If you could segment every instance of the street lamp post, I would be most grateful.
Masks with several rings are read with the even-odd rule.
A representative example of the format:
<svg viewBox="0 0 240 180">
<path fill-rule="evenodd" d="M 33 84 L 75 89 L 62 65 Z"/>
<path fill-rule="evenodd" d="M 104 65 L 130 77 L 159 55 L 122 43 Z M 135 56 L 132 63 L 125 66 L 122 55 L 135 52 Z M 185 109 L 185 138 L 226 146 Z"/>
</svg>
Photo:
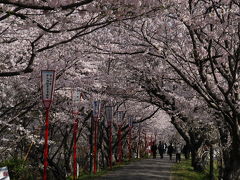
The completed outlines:
<svg viewBox="0 0 240 180">
<path fill-rule="evenodd" d="M 106 119 L 108 123 L 109 133 L 109 166 L 111 170 L 112 168 L 112 119 L 113 117 L 112 106 L 106 106 L 105 109 L 106 115 Z"/>
<path fill-rule="evenodd" d="M 55 80 L 55 71 L 53 70 L 42 70 L 41 73 L 41 82 L 42 98 L 43 104 L 45 108 L 46 112 L 45 130 L 45 134 L 44 153 L 44 165 L 43 176 L 43 180 L 47 180 L 47 176 L 48 158 L 48 145 L 49 127 L 49 113 L 52 101 L 53 101 L 53 95 Z"/>
<path fill-rule="evenodd" d="M 118 158 L 119 162 L 122 162 L 122 152 L 123 154 L 122 149 L 122 139 L 121 135 L 122 133 L 121 131 L 123 119 L 123 111 L 118 111 L 117 113 L 117 117 L 118 133 Z"/>
<path fill-rule="evenodd" d="M 156 128 L 154 128 L 154 139 L 155 145 L 157 143 L 158 129 Z"/>
<path fill-rule="evenodd" d="M 138 132 L 138 155 L 137 155 L 139 159 L 141 155 L 141 123 L 139 123 Z"/>
<path fill-rule="evenodd" d="M 132 123 L 133 120 L 133 117 L 131 116 L 129 116 L 128 121 L 129 119 L 128 123 L 129 129 L 129 143 L 128 144 L 129 154 L 128 158 L 129 156 L 129 160 L 131 160 L 132 154 L 131 149 L 132 149 L 131 145 L 131 141 L 132 137 L 131 138 L 132 125 L 133 121 Z"/>
<path fill-rule="evenodd" d="M 74 143 L 73 148 L 73 180 L 76 180 L 77 178 L 77 141 L 78 125 L 78 117 L 80 112 L 79 111 L 80 102 L 81 98 L 81 94 L 79 89 L 77 88 L 72 90 L 72 112 L 74 120 L 73 135 L 73 139 Z"/>
<path fill-rule="evenodd" d="M 145 154 L 148 154 L 147 149 L 147 145 L 148 147 L 147 142 L 147 132 L 144 131 L 144 136 L 145 148 L 144 147 L 145 151 Z"/>
<path fill-rule="evenodd" d="M 97 170 L 97 150 L 98 152 L 97 148 L 98 140 L 97 142 L 98 130 L 98 126 L 100 113 L 100 109 L 101 105 L 100 106 L 100 101 L 94 101 L 93 106 L 93 113 L 94 129 L 94 150 L 93 154 L 94 162 L 94 174 L 96 174 Z"/>
</svg>

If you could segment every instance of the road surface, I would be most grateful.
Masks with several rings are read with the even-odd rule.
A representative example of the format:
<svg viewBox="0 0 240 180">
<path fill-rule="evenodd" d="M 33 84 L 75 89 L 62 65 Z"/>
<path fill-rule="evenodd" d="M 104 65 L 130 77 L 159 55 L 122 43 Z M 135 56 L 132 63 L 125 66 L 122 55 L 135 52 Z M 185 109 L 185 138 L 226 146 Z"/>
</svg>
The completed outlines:
<svg viewBox="0 0 240 180">
<path fill-rule="evenodd" d="M 165 156 L 162 160 L 159 156 L 155 159 L 144 159 L 139 161 L 133 162 L 128 165 L 127 165 L 122 168 L 112 171 L 111 171 L 107 174 L 96 179 L 99 180 L 170 180 L 171 173 L 170 171 L 171 167 L 174 163 L 175 158 L 172 162 L 168 159 L 170 158 L 165 154 Z"/>
</svg>

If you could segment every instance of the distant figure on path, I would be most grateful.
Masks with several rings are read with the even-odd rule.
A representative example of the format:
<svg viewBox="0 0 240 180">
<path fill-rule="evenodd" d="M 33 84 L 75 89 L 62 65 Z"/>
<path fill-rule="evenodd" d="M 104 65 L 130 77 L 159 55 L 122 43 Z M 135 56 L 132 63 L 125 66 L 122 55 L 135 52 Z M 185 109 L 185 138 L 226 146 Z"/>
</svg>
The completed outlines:
<svg viewBox="0 0 240 180">
<path fill-rule="evenodd" d="M 153 156 L 153 158 L 156 158 L 157 149 L 157 145 L 155 143 L 154 141 L 151 147 L 151 149 Z"/>
<path fill-rule="evenodd" d="M 181 147 L 179 143 L 176 145 L 176 163 L 180 162 L 178 163 L 180 163 L 181 159 Z"/>
<path fill-rule="evenodd" d="M 167 152 L 170 158 L 171 161 L 172 159 L 172 154 L 174 149 L 173 148 L 172 143 L 170 143 L 170 145 L 168 147 L 168 151 Z"/>
<path fill-rule="evenodd" d="M 189 159 L 190 155 L 190 148 L 188 144 L 186 144 L 185 146 L 184 144 L 183 150 L 182 150 L 184 154 L 185 158 L 185 159 Z"/>
<path fill-rule="evenodd" d="M 167 146 L 168 147 L 166 143 L 164 143 L 164 152 L 165 154 L 167 150 Z"/>
<path fill-rule="evenodd" d="M 161 159 L 163 159 L 163 155 L 165 150 L 164 145 L 164 143 L 160 141 L 159 142 L 158 149 Z"/>
</svg>

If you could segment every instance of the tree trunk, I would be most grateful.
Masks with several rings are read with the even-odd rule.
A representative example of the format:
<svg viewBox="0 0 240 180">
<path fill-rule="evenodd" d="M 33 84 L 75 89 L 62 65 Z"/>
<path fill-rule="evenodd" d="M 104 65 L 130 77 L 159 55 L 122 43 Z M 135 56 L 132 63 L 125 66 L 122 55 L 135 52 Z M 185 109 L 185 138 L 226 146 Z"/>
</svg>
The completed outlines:
<svg viewBox="0 0 240 180">
<path fill-rule="evenodd" d="M 195 171 L 202 172 L 203 172 L 204 168 L 203 162 L 202 161 L 202 157 L 201 159 L 199 152 L 198 154 L 198 149 L 196 149 L 193 147 L 191 147 L 191 151 L 192 163 L 192 167 L 193 167 Z"/>
<path fill-rule="evenodd" d="M 229 153 L 229 158 L 227 157 L 223 158 L 225 159 L 225 166 L 223 174 L 223 179 L 226 180 L 240 180 L 240 162 L 239 164 L 240 158 L 240 143 L 239 136 L 237 134 L 233 134 L 232 141 L 231 149 Z"/>
<path fill-rule="evenodd" d="M 101 148 L 101 159 L 102 163 L 101 163 L 103 170 L 105 167 L 105 163 L 106 165 L 105 161 L 104 157 L 105 157 L 103 148 Z"/>
<path fill-rule="evenodd" d="M 240 167 L 239 160 L 240 156 L 238 155 L 234 155 L 234 152 L 231 156 L 237 157 L 235 158 L 231 158 L 233 157 L 229 158 L 232 160 L 226 164 L 224 170 L 223 175 L 223 179 L 226 180 L 239 180 L 240 178 Z"/>
<path fill-rule="evenodd" d="M 219 178 L 217 179 L 222 180 L 223 178 L 223 173 L 226 161 L 227 162 L 229 162 L 229 149 L 225 147 L 229 146 L 226 144 L 228 144 L 229 132 L 226 125 L 225 126 L 222 122 L 218 121 L 217 120 L 218 124 L 218 128 L 219 126 L 218 130 L 220 135 L 220 140 L 219 147 L 221 147 L 220 151 L 220 155 L 218 165 L 218 170 Z"/>
<path fill-rule="evenodd" d="M 214 146 L 210 145 L 210 174 L 209 172 L 210 176 L 210 180 L 214 180 L 214 160 L 213 157 L 214 159 L 213 154 L 213 147 Z"/>
</svg>

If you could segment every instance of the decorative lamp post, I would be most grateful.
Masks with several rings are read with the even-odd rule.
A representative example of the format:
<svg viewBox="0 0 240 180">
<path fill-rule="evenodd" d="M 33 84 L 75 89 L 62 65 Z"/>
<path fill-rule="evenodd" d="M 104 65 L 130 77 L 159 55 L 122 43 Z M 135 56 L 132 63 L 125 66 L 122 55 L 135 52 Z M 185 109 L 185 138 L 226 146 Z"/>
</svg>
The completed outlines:
<svg viewBox="0 0 240 180">
<path fill-rule="evenodd" d="M 122 134 L 121 130 L 123 121 L 124 115 L 123 111 L 118 111 L 117 113 L 117 117 L 118 133 L 118 158 L 119 162 L 122 162 L 123 151 L 122 148 L 122 139 L 121 135 L 122 137 L 121 133 Z"/>
<path fill-rule="evenodd" d="M 158 132 L 156 128 L 154 130 L 154 135 L 155 139 L 154 137 L 155 145 L 157 141 L 157 136 Z"/>
<path fill-rule="evenodd" d="M 131 136 L 131 132 L 133 124 L 133 116 L 129 116 L 128 119 L 129 133 L 129 140 L 128 144 L 129 154 L 129 159 L 130 161 L 132 156 L 131 147 L 131 141 L 132 137 Z"/>
<path fill-rule="evenodd" d="M 53 95 L 55 80 L 55 71 L 53 70 L 42 70 L 41 73 L 41 82 L 42 98 L 43 104 L 45 108 L 46 113 L 45 130 L 45 134 L 44 153 L 44 165 L 43 176 L 43 180 L 47 180 L 47 175 L 48 157 L 48 144 L 49 126 L 49 113 L 52 101 L 53 101 Z"/>
<path fill-rule="evenodd" d="M 150 144 L 151 147 L 153 144 L 153 138 L 151 133 Z"/>
<path fill-rule="evenodd" d="M 81 93 L 79 89 L 77 88 L 72 90 L 72 112 L 74 119 L 73 137 L 74 141 L 73 150 L 73 180 L 76 180 L 77 178 L 77 141 L 78 125 L 78 116 L 80 112 L 79 109 L 81 97 Z"/>
<path fill-rule="evenodd" d="M 144 146 L 144 150 L 145 154 L 148 154 L 147 150 L 148 146 L 147 141 L 147 133 L 145 129 L 143 129 L 144 139 L 144 144 L 145 142 Z"/>
<path fill-rule="evenodd" d="M 139 123 L 138 132 L 138 155 L 137 155 L 139 159 L 141 155 L 141 123 Z"/>
<path fill-rule="evenodd" d="M 112 106 L 105 106 L 106 118 L 108 124 L 109 132 L 109 166 L 111 170 L 112 168 L 112 127 L 113 113 L 112 108 L 113 110 Z"/>
<path fill-rule="evenodd" d="M 97 150 L 98 152 L 97 147 L 98 142 L 97 140 L 98 130 L 98 126 L 100 115 L 100 111 L 101 103 L 98 99 L 97 101 L 94 101 L 93 104 L 93 112 L 94 128 L 94 148 L 93 153 L 94 163 L 94 167 L 93 171 L 95 175 L 97 171 Z"/>
</svg>

